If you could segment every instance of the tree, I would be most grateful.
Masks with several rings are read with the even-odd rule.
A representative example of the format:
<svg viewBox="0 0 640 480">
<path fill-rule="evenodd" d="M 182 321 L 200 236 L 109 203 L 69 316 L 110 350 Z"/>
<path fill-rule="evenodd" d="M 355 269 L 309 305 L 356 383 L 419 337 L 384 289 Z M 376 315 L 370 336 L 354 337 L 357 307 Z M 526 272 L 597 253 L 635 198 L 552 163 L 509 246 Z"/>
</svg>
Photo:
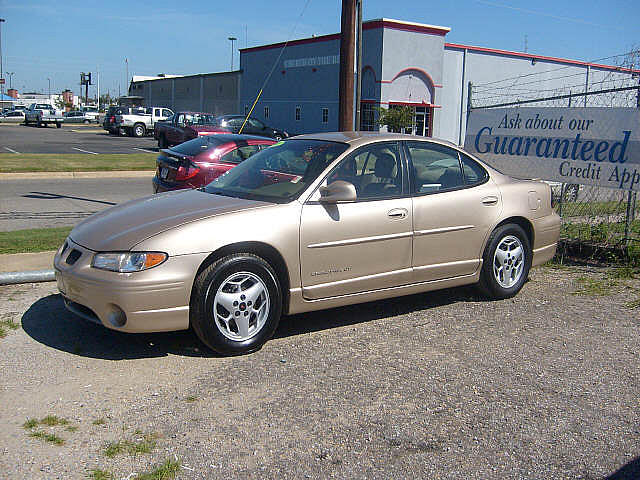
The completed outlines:
<svg viewBox="0 0 640 480">
<path fill-rule="evenodd" d="M 106 94 L 100 95 L 100 105 L 110 106 L 113 102 L 113 100 L 109 93 L 104 93 Z"/>
<path fill-rule="evenodd" d="M 381 108 L 383 107 L 378 108 L 379 116 L 378 123 L 383 126 L 387 126 L 387 130 L 390 132 L 402 132 L 407 128 L 411 128 L 414 123 L 414 112 L 413 108 L 408 106 L 392 105 L 389 109 Z"/>
</svg>

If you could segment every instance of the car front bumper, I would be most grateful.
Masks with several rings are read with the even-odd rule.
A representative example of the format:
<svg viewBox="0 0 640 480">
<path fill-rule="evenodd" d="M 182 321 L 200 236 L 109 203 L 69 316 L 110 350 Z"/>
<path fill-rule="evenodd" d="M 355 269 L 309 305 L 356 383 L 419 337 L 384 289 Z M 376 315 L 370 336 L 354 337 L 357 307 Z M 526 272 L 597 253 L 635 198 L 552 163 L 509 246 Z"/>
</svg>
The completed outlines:
<svg viewBox="0 0 640 480">
<path fill-rule="evenodd" d="M 79 245 L 67 238 L 68 245 L 63 254 L 60 250 L 54 257 L 54 268 L 58 288 L 65 300 L 65 304 L 69 310 L 83 318 L 111 329 L 126 332 L 155 332 L 181 330 L 189 328 L 189 304 L 192 287 L 196 272 L 206 257 L 207 253 L 169 257 L 162 265 L 145 271 L 132 273 L 119 273 L 102 270 L 90 267 L 95 252 Z M 72 252 L 80 256 L 75 262 L 69 263 Z"/>
</svg>

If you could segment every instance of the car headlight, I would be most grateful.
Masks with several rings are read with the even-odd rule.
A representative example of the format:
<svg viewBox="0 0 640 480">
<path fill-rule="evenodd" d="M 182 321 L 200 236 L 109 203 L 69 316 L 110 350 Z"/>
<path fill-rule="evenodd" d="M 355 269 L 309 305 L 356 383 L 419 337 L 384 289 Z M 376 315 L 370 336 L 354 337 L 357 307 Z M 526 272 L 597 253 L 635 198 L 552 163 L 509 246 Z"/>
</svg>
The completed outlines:
<svg viewBox="0 0 640 480">
<path fill-rule="evenodd" d="M 135 252 L 119 253 L 115 252 L 113 253 L 99 253 L 94 256 L 92 263 L 92 267 L 99 269 L 107 270 L 122 273 L 127 273 L 136 272 L 152 268 L 161 264 L 168 258 L 167 254 L 159 252 Z"/>
</svg>

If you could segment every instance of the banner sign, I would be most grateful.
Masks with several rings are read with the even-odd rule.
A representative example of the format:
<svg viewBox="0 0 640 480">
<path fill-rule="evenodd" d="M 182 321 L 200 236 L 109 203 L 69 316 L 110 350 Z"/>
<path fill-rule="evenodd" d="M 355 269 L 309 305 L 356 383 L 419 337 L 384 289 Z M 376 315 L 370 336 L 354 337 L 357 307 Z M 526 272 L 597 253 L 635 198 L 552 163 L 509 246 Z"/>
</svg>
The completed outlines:
<svg viewBox="0 0 640 480">
<path fill-rule="evenodd" d="M 520 108 L 473 110 L 469 115 L 465 141 L 465 149 L 501 172 L 519 178 L 537 178 L 567 183 L 595 185 L 612 188 L 640 191 L 640 109 L 595 107 L 579 108 Z"/>
</svg>

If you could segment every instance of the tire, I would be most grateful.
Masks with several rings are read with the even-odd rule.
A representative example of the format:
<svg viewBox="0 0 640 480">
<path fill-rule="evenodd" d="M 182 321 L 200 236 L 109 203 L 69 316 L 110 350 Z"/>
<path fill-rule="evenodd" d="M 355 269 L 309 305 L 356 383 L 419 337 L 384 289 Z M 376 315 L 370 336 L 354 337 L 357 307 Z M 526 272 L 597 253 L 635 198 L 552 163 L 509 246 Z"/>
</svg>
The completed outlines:
<svg viewBox="0 0 640 480">
<path fill-rule="evenodd" d="M 258 350 L 275 333 L 282 311 L 282 293 L 274 270 L 264 259 L 249 253 L 241 253 L 223 257 L 203 270 L 195 279 L 190 305 L 190 322 L 195 332 L 202 342 L 214 351 L 224 355 L 236 355 L 249 353 Z M 233 292 L 233 287 L 241 290 Z M 255 305 L 260 305 L 256 311 Z M 236 323 L 239 318 L 242 322 Z"/>
<path fill-rule="evenodd" d="M 90 120 L 86 119 L 84 121 L 83 119 L 83 124 L 87 125 L 90 124 Z"/>
<path fill-rule="evenodd" d="M 132 135 L 139 138 L 144 136 L 146 132 L 145 127 L 143 124 L 135 124 L 133 128 L 130 131 Z"/>
<path fill-rule="evenodd" d="M 514 224 L 506 224 L 497 228 L 491 233 L 483 254 L 483 263 L 480 276 L 479 287 L 483 294 L 493 299 L 503 299 L 512 297 L 518 293 L 527 280 L 532 260 L 532 252 L 529 240 L 521 226 Z"/>
<path fill-rule="evenodd" d="M 38 127 L 39 128 L 43 126 L 42 122 L 41 122 L 39 118 L 36 123 L 36 127 Z"/>
<path fill-rule="evenodd" d="M 63 125 L 59 122 L 56 122 L 56 128 L 61 128 L 62 126 Z"/>
<path fill-rule="evenodd" d="M 158 139 L 158 148 L 160 149 L 164 149 L 168 147 L 168 145 L 167 140 L 165 135 L 160 135 Z"/>
</svg>

